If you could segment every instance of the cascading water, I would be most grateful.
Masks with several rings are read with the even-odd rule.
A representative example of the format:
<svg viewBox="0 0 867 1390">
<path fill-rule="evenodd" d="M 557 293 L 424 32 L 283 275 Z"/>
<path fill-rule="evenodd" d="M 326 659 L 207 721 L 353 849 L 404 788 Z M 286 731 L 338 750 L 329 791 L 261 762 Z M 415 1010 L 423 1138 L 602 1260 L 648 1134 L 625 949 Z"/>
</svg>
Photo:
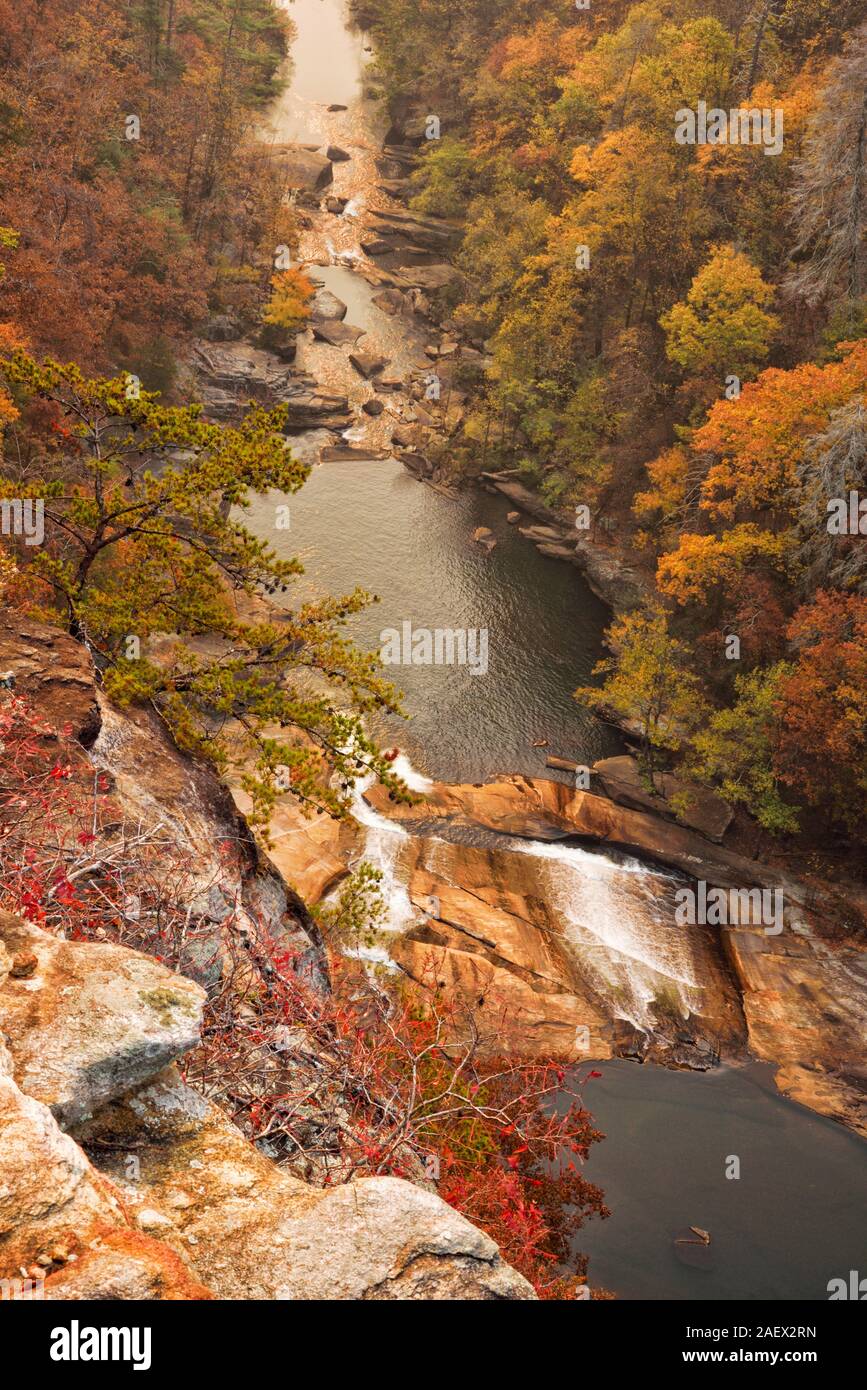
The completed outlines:
<svg viewBox="0 0 867 1390">
<path fill-rule="evenodd" d="M 583 976 L 614 1016 L 648 1032 L 654 1027 L 654 1004 L 684 1016 L 701 1011 L 701 991 L 689 938 L 674 922 L 674 887 L 679 880 L 631 860 L 617 861 L 578 847 L 497 835 L 495 843 L 498 851 L 529 856 L 536 862 L 540 896 L 549 904 Z M 381 930 L 389 933 L 402 932 L 420 920 L 420 911 L 410 900 L 400 856 L 409 838 L 406 828 L 376 812 L 363 798 L 370 779 L 356 786 L 352 815 L 367 832 L 360 858 L 372 864 L 382 875 L 381 893 L 387 911 Z M 424 867 L 449 883 L 448 856 L 438 852 L 446 843 L 432 834 L 425 837 Z M 434 785 L 401 754 L 394 768 L 412 790 L 422 793 Z M 385 959 L 385 951 L 367 947 L 366 958 Z M 490 847 L 490 835 L 480 834 L 476 842 Z"/>
<path fill-rule="evenodd" d="M 543 864 L 540 875 L 547 901 L 562 922 L 567 942 L 588 981 L 609 1005 L 612 1016 L 620 1017 L 647 1032 L 654 1024 L 652 1005 L 661 1003 L 685 1016 L 701 1009 L 701 991 L 688 938 L 674 922 L 673 890 L 676 880 L 633 861 L 622 863 L 577 847 L 538 842 L 510 841 L 507 849 L 531 855 Z"/>
<path fill-rule="evenodd" d="M 364 792 L 373 780 L 372 776 L 361 780 L 355 785 L 352 809 L 353 818 L 367 830 L 363 850 L 351 867 L 364 860 L 381 874 L 380 893 L 385 909 L 385 915 L 378 928 L 383 934 L 402 932 L 421 916 L 413 906 L 398 865 L 401 848 L 409 838 L 404 828 L 376 812 L 364 798 Z M 384 945 L 363 945 L 347 950 L 347 954 L 390 969 L 396 969 Z M 395 762 L 395 770 L 413 790 L 422 792 L 433 784 L 414 769 L 402 754 Z"/>
</svg>

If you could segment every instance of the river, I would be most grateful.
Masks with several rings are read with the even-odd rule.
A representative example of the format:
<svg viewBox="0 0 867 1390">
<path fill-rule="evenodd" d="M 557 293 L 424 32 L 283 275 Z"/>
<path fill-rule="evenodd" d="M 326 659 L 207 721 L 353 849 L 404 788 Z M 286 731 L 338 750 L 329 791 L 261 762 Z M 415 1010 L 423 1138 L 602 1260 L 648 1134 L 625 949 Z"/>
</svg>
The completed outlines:
<svg viewBox="0 0 867 1390">
<path fill-rule="evenodd" d="M 543 557 L 506 522 L 506 503 L 479 491 L 451 498 L 416 481 L 393 459 L 316 464 L 303 490 L 291 500 L 291 528 L 274 532 L 274 496 L 256 501 L 251 523 L 285 555 L 300 554 L 307 571 L 294 593 L 346 592 L 359 583 L 381 601 L 353 622 L 352 635 L 371 650 L 380 648 L 380 633 L 408 621 L 414 628 L 488 629 L 487 673 L 474 675 L 469 666 L 399 666 L 389 673 L 404 692 L 408 723 L 390 721 L 376 731 L 401 745 L 415 768 L 437 780 L 473 782 L 511 771 L 543 777 L 546 751 L 587 763 L 618 749 L 617 738 L 571 699 L 600 656 L 607 611 L 571 567 Z M 595 1148 L 585 1171 L 604 1187 L 613 1215 L 581 1232 L 580 1247 L 591 1255 L 590 1281 L 629 1299 L 827 1298 L 826 1281 L 864 1263 L 858 1220 L 867 1200 L 863 1143 L 840 1127 L 778 1097 L 761 1067 L 698 1075 L 610 1060 L 597 1066 L 602 1076 L 587 1082 L 587 1103 L 607 1141 Z M 359 214 L 383 198 L 375 189 L 374 151 L 383 134 L 382 116 L 363 93 L 368 44 L 348 23 L 343 0 L 295 0 L 286 7 L 297 29 L 290 83 L 271 115 L 274 139 L 341 144 L 353 157 L 335 166 L 334 192 L 350 199 L 349 215 L 320 221 L 302 240 L 301 257 L 319 261 L 319 279 L 350 306 L 347 317 L 399 371 L 425 364 L 421 324 L 384 314 L 373 302 L 375 290 L 358 271 Z M 683 999 L 695 988 L 690 963 L 670 937 L 670 882 L 660 875 L 579 850 L 556 853 L 524 844 L 520 851 L 552 856 L 550 888 L 582 958 L 634 1016 L 658 980 L 675 981 Z M 349 365 L 346 350 L 304 340 L 298 364 L 359 405 L 371 392 Z M 401 832 L 368 815 L 368 853 L 386 870 L 393 929 L 411 912 L 395 869 Z M 375 422 L 361 415 L 349 438 L 379 448 L 396 402 Z M 713 1233 L 709 1252 L 672 1243 L 692 1223 Z M 315 462 L 326 436 L 314 433 L 294 441 L 297 452 Z M 471 540 L 475 527 L 489 526 L 498 544 L 489 553 Z M 726 1161 L 740 1159 L 741 1177 L 725 1178 Z"/>
</svg>

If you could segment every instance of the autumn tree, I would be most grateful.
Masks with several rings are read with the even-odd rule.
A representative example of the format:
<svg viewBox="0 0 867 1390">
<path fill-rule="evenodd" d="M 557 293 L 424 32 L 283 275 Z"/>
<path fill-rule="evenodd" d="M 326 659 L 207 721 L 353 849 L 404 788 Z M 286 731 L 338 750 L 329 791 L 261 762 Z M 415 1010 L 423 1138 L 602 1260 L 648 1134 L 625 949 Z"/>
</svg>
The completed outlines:
<svg viewBox="0 0 867 1390">
<path fill-rule="evenodd" d="M 684 769 L 699 781 L 713 783 L 727 801 L 744 806 L 763 828 L 773 834 L 794 833 L 799 829 L 798 809 L 784 785 L 778 766 L 781 731 L 779 709 L 781 688 L 794 669 L 791 663 L 779 662 L 772 666 L 735 676 L 735 699 L 730 706 L 714 711 L 703 726 L 694 732 Z"/>
<path fill-rule="evenodd" d="M 746 256 L 730 245 L 717 245 L 711 249 L 710 258 L 693 280 L 685 301 L 678 302 L 659 320 L 666 334 L 666 348 L 669 358 L 680 366 L 688 377 L 707 378 L 717 384 L 730 374 L 742 379 L 751 377 L 767 358 L 771 340 L 780 323 L 767 309 L 773 298 L 773 288 L 764 282 L 759 271 Z"/>
<path fill-rule="evenodd" d="M 682 747 L 689 733 L 701 720 L 705 704 L 697 675 L 693 669 L 688 645 L 670 634 L 664 609 L 656 607 L 626 615 L 613 624 L 605 636 L 613 654 L 594 667 L 594 674 L 607 677 L 601 687 L 580 687 L 575 693 L 576 700 L 593 708 L 608 706 L 621 718 L 638 723 L 641 739 L 641 766 L 647 778 L 652 779 L 659 749 L 677 750 Z"/>
<path fill-rule="evenodd" d="M 796 798 L 823 812 L 828 823 L 841 825 L 853 834 L 864 835 L 863 809 L 867 792 L 867 597 L 821 590 L 812 602 L 797 610 L 786 633 L 795 653 L 794 667 L 779 686 L 778 709 L 780 728 L 777 764 L 779 777 Z"/>
<path fill-rule="evenodd" d="M 298 268 L 289 268 L 278 272 L 271 279 L 271 296 L 262 314 L 263 330 L 263 340 L 267 346 L 277 349 L 286 344 L 309 320 L 311 312 L 310 302 L 315 289 L 309 278 Z"/>
<path fill-rule="evenodd" d="M 785 539 L 759 527 L 754 523 L 745 522 L 724 531 L 721 536 L 685 532 L 681 537 L 677 548 L 662 557 L 657 570 L 657 582 L 662 593 L 682 604 L 693 602 L 708 607 L 712 596 L 723 597 L 731 592 L 740 577 L 761 567 L 785 574 L 787 548 Z"/>
<path fill-rule="evenodd" d="M 371 770 L 398 796 L 403 786 L 363 729 L 362 716 L 376 708 L 396 709 L 395 691 L 381 679 L 375 658 L 361 653 L 339 633 L 344 622 L 370 600 L 362 591 L 279 610 L 262 599 L 285 591 L 302 566 L 295 560 L 283 560 L 240 519 L 251 492 L 291 494 L 299 489 L 309 471 L 294 458 L 282 433 L 286 410 L 252 409 L 236 428 L 205 423 L 199 406 L 165 407 L 125 377 L 89 380 L 76 366 L 37 361 L 19 350 L 2 365 L 5 378 L 23 399 L 42 399 L 53 407 L 63 444 L 62 461 L 42 459 L 44 471 L 0 478 L 1 495 L 44 499 L 45 545 L 21 546 L 19 560 L 29 593 L 40 592 L 71 634 L 89 646 L 108 692 L 120 700 L 148 700 L 157 707 L 180 745 L 224 767 L 231 761 L 240 768 L 259 823 L 264 823 L 278 793 L 289 790 L 307 807 L 342 815 L 355 777 Z"/>
<path fill-rule="evenodd" d="M 718 402 L 692 440 L 693 450 L 713 455 L 715 460 L 707 474 L 701 506 L 714 517 L 730 519 L 741 509 L 790 510 L 798 483 L 798 468 L 808 441 L 828 425 L 831 413 L 867 387 L 867 340 L 841 345 L 840 359 L 821 366 L 808 362 L 789 370 L 769 368 L 744 388 L 737 400 Z"/>
</svg>

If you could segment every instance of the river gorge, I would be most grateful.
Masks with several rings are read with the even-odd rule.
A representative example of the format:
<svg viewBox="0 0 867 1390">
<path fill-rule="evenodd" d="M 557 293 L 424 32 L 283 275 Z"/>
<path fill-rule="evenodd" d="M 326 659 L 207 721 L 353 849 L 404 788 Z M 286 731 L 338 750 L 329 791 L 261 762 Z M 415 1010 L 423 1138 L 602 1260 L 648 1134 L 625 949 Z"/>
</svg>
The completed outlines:
<svg viewBox="0 0 867 1390">
<path fill-rule="evenodd" d="M 586 765 L 624 750 L 618 734 L 573 701 L 601 655 L 609 610 L 575 569 L 541 553 L 507 520 L 508 502 L 483 490 L 448 491 L 419 481 L 389 450 L 392 428 L 414 418 L 414 398 L 401 388 L 383 395 L 380 414 L 365 413 L 375 387 L 349 363 L 349 348 L 301 334 L 295 368 L 348 399 L 354 417 L 343 436 L 357 456 L 318 461 L 334 434 L 315 429 L 292 436 L 293 449 L 315 466 L 298 495 L 256 499 L 250 523 L 285 556 L 299 555 L 306 568 L 291 597 L 367 589 L 381 600 L 352 623 L 351 634 L 367 650 L 378 650 L 386 628 L 488 629 L 489 659 L 484 675 L 460 664 L 401 665 L 388 673 L 403 691 L 408 720 L 382 720 L 373 731 L 399 748 L 410 785 L 440 808 L 400 819 L 387 804 L 359 790 L 353 827 L 309 826 L 282 808 L 275 823 L 275 862 L 311 903 L 331 891 L 348 865 L 365 858 L 381 871 L 389 915 L 379 944 L 359 951 L 373 964 L 414 977 L 425 949 L 437 948 L 442 969 L 487 983 L 505 971 L 533 1047 L 558 1050 L 580 1063 L 587 1105 L 607 1139 L 594 1150 L 586 1174 L 604 1188 L 613 1216 L 583 1229 L 579 1245 L 591 1256 L 589 1281 L 627 1299 L 825 1298 L 826 1283 L 863 1259 L 857 1218 L 867 1196 L 863 1139 L 776 1092 L 770 1069 L 756 1063 L 751 1028 L 730 964 L 710 928 L 682 928 L 674 920 L 674 897 L 684 866 L 589 842 L 569 805 L 568 774 L 545 770 L 548 753 Z M 430 367 L 424 318 L 377 304 L 383 281 L 361 247 L 368 212 L 399 207 L 381 188 L 376 163 L 387 123 L 364 89 L 370 45 L 348 20 L 342 0 L 296 0 L 286 7 L 296 27 L 288 86 L 271 113 L 264 140 L 343 149 L 326 193 L 346 203 L 342 212 L 308 210 L 298 258 L 319 283 L 347 306 L 346 323 L 364 331 L 360 349 L 387 359 L 387 371 L 403 378 Z M 707 1258 L 689 1260 L 673 1238 L 692 1224 L 713 1234 Z M 494 816 L 472 791 L 483 782 L 503 788 Z M 275 530 L 275 508 L 286 500 L 292 524 Z M 789 1002 L 782 974 L 774 997 L 784 1018 Z M 438 921 L 431 938 L 424 904 L 433 898 Z M 813 1028 L 812 1018 L 789 1015 L 792 1030 Z M 851 1023 L 844 992 L 837 1025 Z M 778 1060 L 799 1070 L 803 1051 Z M 740 1161 L 740 1177 L 726 1176 L 732 1155 Z M 494 547 L 472 540 L 485 527 Z M 858 978 L 840 989 L 863 990 Z M 717 1047 L 722 1065 L 707 1063 Z"/>
</svg>

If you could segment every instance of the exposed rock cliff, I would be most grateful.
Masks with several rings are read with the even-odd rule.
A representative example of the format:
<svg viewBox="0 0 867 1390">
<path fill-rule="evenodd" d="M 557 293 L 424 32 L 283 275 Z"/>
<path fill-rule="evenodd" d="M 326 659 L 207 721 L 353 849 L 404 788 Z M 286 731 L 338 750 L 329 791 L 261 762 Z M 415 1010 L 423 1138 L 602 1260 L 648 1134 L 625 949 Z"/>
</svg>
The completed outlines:
<svg viewBox="0 0 867 1390">
<path fill-rule="evenodd" d="M 501 1259 L 494 1243 L 433 1194 L 396 1178 L 360 1178 L 335 1189 L 317 1189 L 282 1171 L 250 1144 L 219 1109 L 185 1085 L 169 1065 L 197 1040 L 205 991 L 143 955 L 108 945 L 62 942 L 18 918 L 0 913 L 0 1021 L 8 1037 L 0 1055 L 0 1278 L 43 1278 L 46 1299 L 195 1298 L 259 1299 L 532 1298 L 532 1289 Z"/>
<path fill-rule="evenodd" d="M 0 920 L 0 1278 L 43 1277 L 46 1298 L 533 1298 L 531 1286 L 502 1260 L 494 1244 L 425 1186 L 390 1177 L 360 1177 L 342 1186 L 325 1189 L 278 1165 L 248 1141 L 218 1106 L 184 1083 L 171 1064 L 198 1044 L 206 988 L 242 989 L 254 968 L 260 933 L 277 942 L 306 988 L 324 994 L 329 988 L 325 946 L 300 897 L 256 846 L 230 795 L 209 769 L 179 754 L 153 712 L 114 710 L 97 691 L 87 652 L 63 633 L 26 619 L 0 629 L 0 661 L 19 693 L 63 733 L 39 736 L 68 767 L 67 787 L 86 789 L 93 808 L 92 862 L 98 874 L 119 831 L 167 848 L 185 867 L 181 917 L 192 925 L 183 974 L 170 971 L 150 956 L 107 942 L 69 942 L 7 913 Z M 296 1124 L 305 1134 L 334 1134 L 350 1123 L 337 1086 L 323 1087 L 320 1044 L 298 1023 L 289 1053 L 257 1058 L 257 1075 L 279 1075 L 297 1091 L 315 1093 L 315 1106 L 298 1106 Z M 225 974 L 243 964 L 241 982 Z"/>
</svg>

